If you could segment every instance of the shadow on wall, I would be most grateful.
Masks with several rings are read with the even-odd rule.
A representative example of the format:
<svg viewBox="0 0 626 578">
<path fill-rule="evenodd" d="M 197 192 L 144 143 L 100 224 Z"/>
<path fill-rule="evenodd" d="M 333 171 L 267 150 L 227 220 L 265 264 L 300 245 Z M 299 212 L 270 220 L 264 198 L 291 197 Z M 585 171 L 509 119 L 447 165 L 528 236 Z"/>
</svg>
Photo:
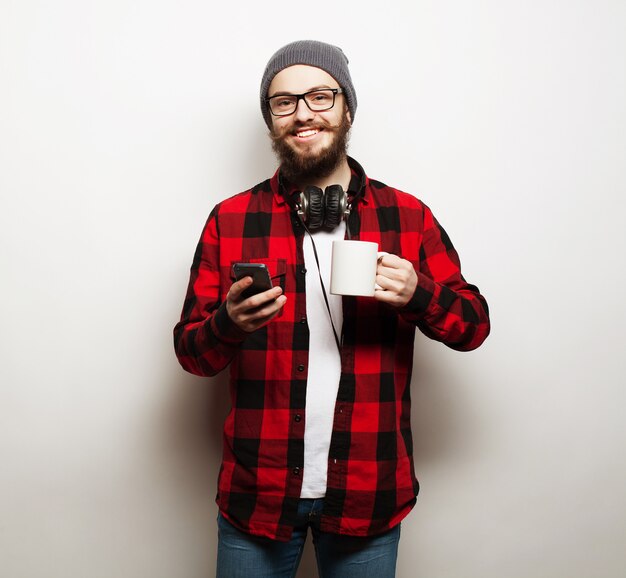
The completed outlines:
<svg viewBox="0 0 626 578">
<path fill-rule="evenodd" d="M 172 381 L 171 388 L 171 397 L 167 409 L 167 430 L 169 449 L 175 460 L 182 460 L 184 468 L 201 468 L 199 480 L 202 480 L 201 492 L 206 498 L 208 491 L 205 482 L 207 475 L 211 476 L 211 487 L 215 490 L 222 452 L 222 426 L 229 409 L 228 382 L 227 371 L 213 378 L 203 378 L 188 374 L 180 370 Z M 216 497 L 214 492 L 210 499 Z"/>
<path fill-rule="evenodd" d="M 202 378 L 185 373 L 180 367 L 176 367 L 166 382 L 168 391 L 162 409 L 160 432 L 161 451 L 165 454 L 164 465 L 169 471 L 163 475 L 175 479 L 175 483 L 169 490 L 178 505 L 177 514 L 184 538 L 187 543 L 187 555 L 185 568 L 180 571 L 187 576 L 206 576 L 214 574 L 217 546 L 217 533 L 215 521 L 217 514 L 215 499 L 222 452 L 222 426 L 229 408 L 227 371 L 214 378 Z"/>
<path fill-rule="evenodd" d="M 420 470 L 427 468 L 429 464 L 446 459 L 446 456 L 456 453 L 458 446 L 467 442 L 467 438 L 459 430 L 459 424 L 463 424 L 464 429 L 468 427 L 468 417 L 462 408 L 464 390 L 461 383 L 462 378 L 446 361 L 450 355 L 464 355 L 457 352 L 447 350 L 443 345 L 416 334 L 416 340 L 411 388 L 412 406 L 411 418 L 414 446 L 414 455 L 416 474 L 420 481 Z"/>
</svg>

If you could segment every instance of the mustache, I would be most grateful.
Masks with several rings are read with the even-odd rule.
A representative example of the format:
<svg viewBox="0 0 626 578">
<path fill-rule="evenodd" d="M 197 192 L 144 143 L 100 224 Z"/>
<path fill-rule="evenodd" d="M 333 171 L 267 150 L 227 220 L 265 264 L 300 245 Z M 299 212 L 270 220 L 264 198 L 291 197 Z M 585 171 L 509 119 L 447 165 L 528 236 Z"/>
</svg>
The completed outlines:
<svg viewBox="0 0 626 578">
<path fill-rule="evenodd" d="M 304 123 L 300 121 L 297 121 L 288 126 L 284 127 L 280 132 L 271 131 L 270 137 L 274 142 L 282 139 L 287 135 L 292 135 L 299 131 L 306 129 L 311 130 L 323 130 L 336 131 L 341 128 L 342 124 L 341 119 L 337 125 L 333 125 L 323 120 L 312 123 Z"/>
</svg>

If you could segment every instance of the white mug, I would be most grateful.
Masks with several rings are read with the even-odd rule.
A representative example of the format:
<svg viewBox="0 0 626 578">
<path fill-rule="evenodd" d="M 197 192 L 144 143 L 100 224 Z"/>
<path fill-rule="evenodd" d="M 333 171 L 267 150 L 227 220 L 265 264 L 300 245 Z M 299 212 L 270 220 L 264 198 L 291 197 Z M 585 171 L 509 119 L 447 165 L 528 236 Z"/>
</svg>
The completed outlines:
<svg viewBox="0 0 626 578">
<path fill-rule="evenodd" d="M 336 295 L 359 296 L 373 296 L 375 291 L 375 282 L 378 258 L 387 253 L 378 253 L 378 243 L 365 241 L 349 240 L 333 241 L 332 249 L 330 293 Z"/>
</svg>

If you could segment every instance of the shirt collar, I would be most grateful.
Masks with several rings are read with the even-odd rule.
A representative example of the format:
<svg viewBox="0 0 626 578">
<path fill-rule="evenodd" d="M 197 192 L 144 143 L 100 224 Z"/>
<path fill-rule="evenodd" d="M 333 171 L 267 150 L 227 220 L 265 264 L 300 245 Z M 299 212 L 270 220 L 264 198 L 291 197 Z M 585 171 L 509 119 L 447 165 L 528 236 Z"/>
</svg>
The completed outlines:
<svg viewBox="0 0 626 578">
<path fill-rule="evenodd" d="M 351 178 L 348 190 L 348 195 L 352 202 L 356 201 L 368 204 L 368 191 L 367 187 L 368 179 L 361 165 L 352 157 L 348 157 L 348 163 L 351 169 Z M 274 196 L 275 203 L 280 206 L 285 204 L 287 198 L 290 198 L 294 193 L 298 192 L 298 188 L 280 175 L 280 166 L 270 180 L 270 186 Z"/>
</svg>

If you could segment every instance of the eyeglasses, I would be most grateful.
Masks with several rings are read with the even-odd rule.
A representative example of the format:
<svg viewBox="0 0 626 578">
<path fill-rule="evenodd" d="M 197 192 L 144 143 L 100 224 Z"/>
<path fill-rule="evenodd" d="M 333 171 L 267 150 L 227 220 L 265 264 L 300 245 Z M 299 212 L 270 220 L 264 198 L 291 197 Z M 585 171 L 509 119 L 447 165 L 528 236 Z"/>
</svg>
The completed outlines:
<svg viewBox="0 0 626 578">
<path fill-rule="evenodd" d="M 274 96 L 266 99 L 271 113 L 275 116 L 287 116 L 293 114 L 296 110 L 299 102 L 302 98 L 309 109 L 314 112 L 326 111 L 334 107 L 336 94 L 343 94 L 342 88 L 334 88 L 332 89 L 317 89 L 301 94 L 291 94 Z"/>
</svg>

